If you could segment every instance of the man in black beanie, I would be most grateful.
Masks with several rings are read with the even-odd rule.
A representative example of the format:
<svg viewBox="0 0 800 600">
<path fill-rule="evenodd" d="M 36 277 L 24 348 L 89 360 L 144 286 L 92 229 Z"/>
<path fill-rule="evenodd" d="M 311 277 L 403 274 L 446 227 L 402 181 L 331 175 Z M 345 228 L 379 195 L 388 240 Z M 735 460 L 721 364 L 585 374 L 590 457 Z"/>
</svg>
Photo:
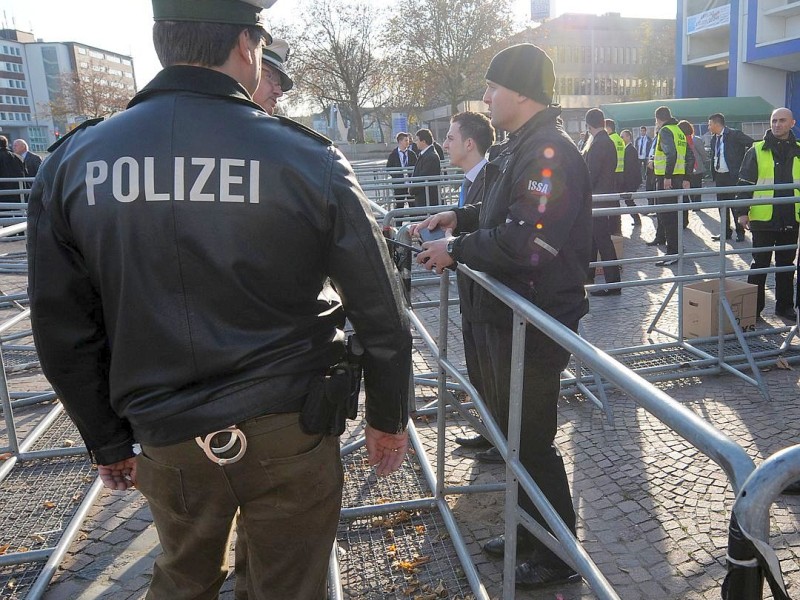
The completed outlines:
<svg viewBox="0 0 800 600">
<path fill-rule="evenodd" d="M 510 133 L 506 141 L 496 147 L 488 166 L 498 178 L 482 202 L 432 216 L 414 229 L 443 227 L 449 234 L 443 239 L 425 243 L 417 261 L 438 273 L 459 263 L 491 275 L 574 331 L 589 308 L 584 288 L 592 247 L 591 187 L 588 170 L 576 147 L 560 125 L 560 107 L 552 104 L 555 79 L 552 60 L 539 48 L 528 43 L 507 48 L 494 57 L 486 74 L 487 88 L 483 100 L 490 106 L 492 125 Z M 557 405 L 560 389 L 560 374 L 569 361 L 569 353 L 534 326 L 527 327 L 522 402 L 520 461 L 571 531 L 575 533 L 575 515 L 563 461 L 553 443 L 557 427 Z M 486 403 L 499 427 L 507 437 L 511 370 L 512 313 L 508 307 L 474 281 L 469 295 L 460 295 L 474 317 L 474 346 L 486 349 L 480 356 L 480 371 Z M 519 526 L 518 555 L 525 559 L 516 567 L 516 584 L 524 588 L 539 588 L 580 579 L 577 573 L 524 528 Z M 519 506 L 546 528 L 546 522 L 524 492 L 519 493 Z M 504 535 L 490 540 L 483 547 L 491 555 L 502 556 L 506 547 Z M 491 460 L 499 451 L 491 448 L 477 457 Z"/>
</svg>

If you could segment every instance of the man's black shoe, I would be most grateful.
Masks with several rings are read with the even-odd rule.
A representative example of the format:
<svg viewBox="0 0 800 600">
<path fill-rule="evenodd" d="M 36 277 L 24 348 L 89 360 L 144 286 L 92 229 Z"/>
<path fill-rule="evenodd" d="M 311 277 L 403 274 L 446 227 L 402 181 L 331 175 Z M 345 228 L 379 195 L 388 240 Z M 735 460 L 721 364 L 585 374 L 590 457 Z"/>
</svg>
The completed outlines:
<svg viewBox="0 0 800 600">
<path fill-rule="evenodd" d="M 782 494 L 791 495 L 800 495 L 800 480 L 791 484 L 782 490 Z"/>
<path fill-rule="evenodd" d="M 716 242 L 720 241 L 721 236 L 719 235 L 711 235 L 711 240 Z M 726 240 L 731 240 L 732 238 L 732 232 L 728 232 L 726 236 Z"/>
<path fill-rule="evenodd" d="M 505 462 L 502 456 L 499 452 L 496 447 L 492 447 L 487 450 L 480 452 L 476 453 L 475 458 L 480 462 L 494 464 L 502 464 Z"/>
<path fill-rule="evenodd" d="M 483 550 L 492 557 L 503 558 L 505 551 L 505 536 L 502 534 L 488 540 L 483 546 Z M 531 551 L 535 548 L 535 543 L 529 536 L 518 535 L 517 544 L 517 556 Z"/>
<path fill-rule="evenodd" d="M 544 588 L 559 584 L 566 584 L 580 582 L 581 576 L 570 567 L 566 565 L 560 566 L 550 566 L 537 563 L 532 559 L 521 563 L 516 567 L 515 572 L 516 587 L 523 589 L 537 589 Z"/>
<path fill-rule="evenodd" d="M 656 240 L 652 240 L 654 241 L 648 242 L 644 245 L 652 247 L 655 246 L 666 245 L 666 243 L 662 241 Z"/>
<path fill-rule="evenodd" d="M 492 443 L 482 435 L 478 435 L 471 437 L 456 437 L 455 442 L 459 445 L 466 448 L 488 448 L 492 447 Z"/>
<path fill-rule="evenodd" d="M 677 264 L 678 264 L 678 259 L 669 259 L 667 260 L 661 260 L 656 262 L 655 265 L 658 266 L 673 266 Z"/>
<path fill-rule="evenodd" d="M 795 310 L 792 308 L 786 308 L 782 309 L 775 309 L 775 315 L 782 318 L 792 321 L 796 321 L 797 318 Z"/>
<path fill-rule="evenodd" d="M 612 296 L 616 296 L 621 295 L 621 288 L 615 288 L 611 289 L 602 289 L 598 290 L 590 291 L 590 295 L 597 297 Z"/>
</svg>

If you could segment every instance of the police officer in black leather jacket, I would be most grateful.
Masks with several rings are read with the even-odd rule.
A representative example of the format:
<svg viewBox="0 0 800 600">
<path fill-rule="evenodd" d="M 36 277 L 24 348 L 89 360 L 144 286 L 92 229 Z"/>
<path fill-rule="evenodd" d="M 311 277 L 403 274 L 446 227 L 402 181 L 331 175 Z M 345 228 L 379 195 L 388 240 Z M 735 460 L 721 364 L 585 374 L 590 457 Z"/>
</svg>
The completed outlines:
<svg viewBox="0 0 800 600">
<path fill-rule="evenodd" d="M 211 597 L 221 584 L 231 525 L 238 510 L 247 535 L 247 577 L 236 581 L 254 598 L 322 598 L 330 549 L 337 527 L 343 478 L 337 436 L 302 429 L 299 418 L 312 397 L 317 399 L 331 367 L 343 360 L 345 314 L 352 323 L 364 348 L 367 451 L 380 476 L 398 468 L 405 452 L 410 351 L 409 327 L 384 241 L 346 159 L 326 139 L 288 120 L 271 117 L 250 98 L 259 81 L 262 45 L 270 39 L 261 26 L 260 10 L 269 0 L 154 0 L 156 50 L 166 68 L 132 100 L 127 111 L 103 122 L 91 122 L 61 140 L 39 172 L 29 203 L 29 268 L 33 331 L 43 370 L 78 427 L 106 485 L 121 490 L 136 484 L 149 501 L 164 554 L 157 559 L 150 594 L 159 598 Z M 142 453 L 134 459 L 133 442 L 141 443 Z"/>
</svg>

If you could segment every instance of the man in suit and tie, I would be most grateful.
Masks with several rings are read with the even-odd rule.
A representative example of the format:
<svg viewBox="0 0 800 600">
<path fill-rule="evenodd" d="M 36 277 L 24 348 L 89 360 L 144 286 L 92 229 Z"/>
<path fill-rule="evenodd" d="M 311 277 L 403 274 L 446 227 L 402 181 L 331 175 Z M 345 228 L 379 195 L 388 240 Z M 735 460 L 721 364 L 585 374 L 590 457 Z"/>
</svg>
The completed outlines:
<svg viewBox="0 0 800 600">
<path fill-rule="evenodd" d="M 386 169 L 395 169 L 411 167 L 415 166 L 417 161 L 417 155 L 409 148 L 411 135 L 406 132 L 401 132 L 396 135 L 397 147 L 391 151 L 387 159 Z M 394 192 L 396 199 L 403 201 L 408 197 L 409 193 L 408 188 L 402 187 L 395 187 Z M 404 173 L 395 172 L 390 175 L 396 182 L 403 179 Z"/>
<path fill-rule="evenodd" d="M 652 146 L 652 139 L 648 134 L 648 130 L 646 126 L 640 126 L 640 134 L 635 140 L 634 145 L 640 165 L 640 170 L 641 180 L 644 181 L 647 173 L 647 164 L 649 159 L 651 146 Z"/>
<path fill-rule="evenodd" d="M 42 158 L 35 154 L 29 151 L 28 143 L 22 139 L 17 139 L 13 141 L 12 148 L 14 153 L 22 159 L 25 169 L 27 177 L 35 177 L 42 162 Z"/>
<path fill-rule="evenodd" d="M 752 145 L 754 140 L 742 132 L 726 126 L 724 114 L 719 113 L 711 114 L 708 120 L 709 131 L 713 134 L 711 143 L 712 157 L 712 174 L 716 187 L 733 186 L 738 185 L 740 168 L 745 153 Z M 745 240 L 744 227 L 734 219 L 731 210 L 727 208 L 728 214 L 727 229 L 725 233 L 726 240 L 732 238 L 732 224 L 735 225 L 738 242 Z M 736 193 L 718 194 L 716 200 L 730 200 L 736 197 Z M 714 235 L 711 240 L 719 241 L 721 235 Z M 720 221 L 722 221 L 722 215 L 725 208 L 720 208 Z"/>
<path fill-rule="evenodd" d="M 460 191 L 458 207 L 480 203 L 493 177 L 487 171 L 486 152 L 495 140 L 495 131 L 489 119 L 482 114 L 466 111 L 453 116 L 443 147 L 450 157 L 451 164 L 462 169 L 465 175 Z M 471 305 L 465 302 L 461 309 L 463 342 L 469 379 L 481 396 L 485 398 L 482 386 L 476 345 L 472 334 Z M 491 446 L 491 442 L 481 435 L 470 437 L 456 437 L 456 442 L 463 446 L 473 448 L 485 448 Z M 478 285 L 465 275 L 457 273 L 459 296 L 464 298 L 471 297 L 472 285 Z"/>
<path fill-rule="evenodd" d="M 438 177 L 441 173 L 441 165 L 440 158 L 433 146 L 433 138 L 429 129 L 421 129 L 416 132 L 417 144 L 420 151 L 417 160 L 413 173 L 413 178 L 422 177 Z M 429 186 L 411 188 L 411 192 L 414 197 L 414 207 L 434 206 L 439 205 L 438 185 L 434 184 Z"/>
</svg>

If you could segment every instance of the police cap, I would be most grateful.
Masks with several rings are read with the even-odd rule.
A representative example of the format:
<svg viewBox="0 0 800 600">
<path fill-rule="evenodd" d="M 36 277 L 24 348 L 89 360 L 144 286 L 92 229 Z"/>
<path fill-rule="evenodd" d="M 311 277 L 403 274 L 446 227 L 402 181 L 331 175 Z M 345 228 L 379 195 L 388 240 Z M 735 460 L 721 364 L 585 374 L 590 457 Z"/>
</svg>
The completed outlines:
<svg viewBox="0 0 800 600">
<path fill-rule="evenodd" d="M 263 28 L 264 22 L 261 10 L 272 6 L 277 0 L 152 0 L 155 21 L 183 21 L 217 23 L 250 26 L 258 26 Z"/>
<path fill-rule="evenodd" d="M 293 87 L 293 81 L 286 71 L 285 65 L 289 52 L 289 46 L 286 41 L 278 38 L 273 38 L 272 43 L 263 48 L 262 59 L 263 63 L 269 65 L 280 73 L 281 88 L 283 92 L 290 91 Z"/>
</svg>

